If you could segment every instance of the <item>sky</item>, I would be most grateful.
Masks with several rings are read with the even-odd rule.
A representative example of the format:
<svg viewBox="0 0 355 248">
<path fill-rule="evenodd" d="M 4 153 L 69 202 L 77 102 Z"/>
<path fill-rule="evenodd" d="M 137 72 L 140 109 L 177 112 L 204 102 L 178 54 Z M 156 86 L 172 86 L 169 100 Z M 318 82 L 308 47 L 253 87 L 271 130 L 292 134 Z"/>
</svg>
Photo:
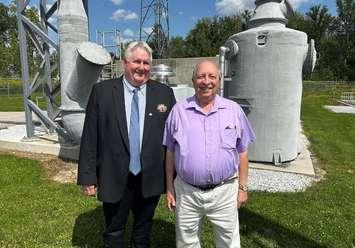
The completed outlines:
<svg viewBox="0 0 355 248">
<path fill-rule="evenodd" d="M 140 8 L 141 0 L 89 0 L 89 22 L 90 40 L 96 42 L 96 31 L 110 31 L 119 30 L 121 41 L 127 41 L 139 38 Z M 170 37 L 180 36 L 185 37 L 194 26 L 199 19 L 203 17 L 221 16 L 232 15 L 246 9 L 255 9 L 254 0 L 168 0 L 169 8 L 168 14 L 169 20 Z M 335 0 L 289 0 L 295 9 L 303 13 L 307 12 L 311 6 L 319 4 L 326 5 L 332 15 L 336 15 L 336 9 Z M 38 4 L 39 0 L 31 0 L 29 5 L 34 5 Z M 151 23 L 146 22 L 145 29 L 148 30 L 151 28 Z M 0 0 L 1 3 L 9 4 L 10 0 Z M 147 5 L 153 0 L 142 0 Z M 47 3 L 51 3 L 53 0 L 47 0 Z M 55 22 L 56 18 L 55 16 L 51 22 Z"/>
</svg>

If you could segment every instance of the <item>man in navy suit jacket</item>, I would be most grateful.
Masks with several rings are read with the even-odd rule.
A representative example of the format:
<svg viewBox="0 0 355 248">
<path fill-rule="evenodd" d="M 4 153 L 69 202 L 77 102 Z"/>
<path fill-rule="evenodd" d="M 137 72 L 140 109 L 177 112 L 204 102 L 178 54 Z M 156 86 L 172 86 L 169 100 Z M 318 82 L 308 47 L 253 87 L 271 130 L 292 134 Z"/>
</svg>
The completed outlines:
<svg viewBox="0 0 355 248">
<path fill-rule="evenodd" d="M 104 247 L 123 247 L 124 229 L 131 209 L 134 219 L 131 244 L 132 247 L 149 247 L 153 215 L 161 193 L 165 192 L 164 159 L 165 150 L 162 143 L 165 121 L 171 109 L 175 103 L 175 99 L 172 89 L 165 85 L 149 79 L 152 60 L 152 49 L 144 42 L 140 41 L 131 43 L 125 51 L 124 64 L 124 75 L 118 79 L 109 80 L 98 83 L 93 88 L 88 102 L 81 144 L 78 168 L 78 184 L 83 186 L 85 194 L 91 196 L 97 195 L 99 200 L 103 202 L 103 208 L 106 225 L 103 235 Z M 130 132 L 131 118 L 133 103 L 137 103 L 139 126 L 139 131 L 134 133 L 139 136 L 138 153 L 138 171 L 131 172 L 130 165 L 133 156 L 130 150 L 131 133 Z M 133 129 L 138 130 L 137 124 Z"/>
</svg>

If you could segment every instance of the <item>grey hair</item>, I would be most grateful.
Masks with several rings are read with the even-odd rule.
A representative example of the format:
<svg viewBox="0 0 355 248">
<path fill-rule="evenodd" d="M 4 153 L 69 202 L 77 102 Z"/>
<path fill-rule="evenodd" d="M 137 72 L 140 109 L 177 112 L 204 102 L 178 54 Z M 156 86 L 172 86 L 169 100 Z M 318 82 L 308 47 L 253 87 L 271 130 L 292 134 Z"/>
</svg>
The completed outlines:
<svg viewBox="0 0 355 248">
<path fill-rule="evenodd" d="M 220 80 L 221 78 L 221 73 L 219 67 L 215 62 L 210 60 L 205 59 L 200 61 L 193 67 L 193 69 L 192 80 L 196 79 L 198 71 L 199 68 L 202 63 L 208 62 L 212 64 L 217 68 L 217 72 Z"/>
<path fill-rule="evenodd" d="M 142 41 L 134 41 L 130 43 L 126 49 L 125 52 L 124 56 L 125 60 L 128 60 L 132 55 L 133 51 L 139 48 L 144 50 L 149 54 L 150 58 L 150 62 L 152 62 L 152 52 L 153 52 L 149 45 L 146 42 Z"/>
</svg>

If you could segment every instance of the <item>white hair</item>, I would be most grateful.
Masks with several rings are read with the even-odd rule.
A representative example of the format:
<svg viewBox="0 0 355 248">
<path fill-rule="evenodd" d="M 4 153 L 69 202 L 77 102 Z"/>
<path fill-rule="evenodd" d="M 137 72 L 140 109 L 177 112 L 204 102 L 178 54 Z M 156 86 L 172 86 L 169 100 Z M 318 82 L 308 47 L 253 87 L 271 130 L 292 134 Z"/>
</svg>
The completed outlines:
<svg viewBox="0 0 355 248">
<path fill-rule="evenodd" d="M 207 62 L 212 64 L 217 68 L 217 72 L 218 74 L 220 80 L 221 78 L 221 73 L 218 65 L 214 62 L 210 60 L 205 59 L 200 61 L 193 67 L 192 81 L 193 80 L 195 80 L 197 76 L 198 71 L 201 64 Z"/>
<path fill-rule="evenodd" d="M 150 58 L 150 62 L 152 62 L 152 50 L 148 44 L 146 42 L 142 41 L 134 41 L 130 43 L 125 51 L 124 57 L 126 61 L 127 60 L 132 56 L 133 51 L 139 48 L 144 50 L 148 53 Z"/>
</svg>

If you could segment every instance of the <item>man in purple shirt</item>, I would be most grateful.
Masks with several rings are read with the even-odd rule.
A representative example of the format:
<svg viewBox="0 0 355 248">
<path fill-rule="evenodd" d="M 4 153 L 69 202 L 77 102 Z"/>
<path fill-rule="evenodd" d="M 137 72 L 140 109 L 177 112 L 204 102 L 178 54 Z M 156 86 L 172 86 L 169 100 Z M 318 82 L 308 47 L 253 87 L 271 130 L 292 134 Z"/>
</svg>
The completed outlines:
<svg viewBox="0 0 355 248">
<path fill-rule="evenodd" d="M 166 177 L 167 188 L 166 197 L 168 208 L 175 211 L 176 223 L 176 247 L 200 247 L 199 235 L 201 219 L 206 216 L 213 226 L 216 246 L 225 248 L 240 247 L 238 209 L 247 199 L 248 160 L 247 151 L 248 146 L 256 137 L 243 111 L 237 103 L 219 96 L 215 93 L 219 90 L 220 74 L 217 66 L 210 61 L 204 60 L 197 64 L 193 73 L 193 82 L 196 94 L 176 104 L 173 108 L 166 122 L 163 144 L 167 146 L 166 161 Z M 238 176 L 239 180 L 235 180 Z"/>
</svg>

